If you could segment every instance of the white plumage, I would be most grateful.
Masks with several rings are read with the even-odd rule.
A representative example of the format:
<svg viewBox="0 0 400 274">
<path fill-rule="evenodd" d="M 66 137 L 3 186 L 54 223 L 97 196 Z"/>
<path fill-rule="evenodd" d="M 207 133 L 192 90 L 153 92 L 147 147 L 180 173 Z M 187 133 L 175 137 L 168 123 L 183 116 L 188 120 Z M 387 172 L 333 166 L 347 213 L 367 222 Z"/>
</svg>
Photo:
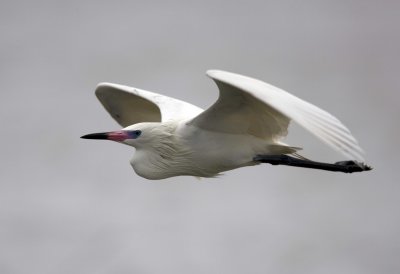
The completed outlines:
<svg viewBox="0 0 400 274">
<path fill-rule="evenodd" d="M 137 149 L 130 163 L 137 174 L 148 179 L 160 179 L 182 175 L 205 177 L 212 177 L 222 172 L 240 167 L 258 164 L 253 158 L 257 155 L 278 155 L 295 153 L 298 148 L 288 146 L 281 141 L 287 134 L 289 123 L 293 120 L 321 140 L 347 157 L 359 161 L 363 161 L 363 151 L 348 129 L 336 118 L 327 112 L 278 88 L 261 81 L 237 74 L 218 70 L 211 70 L 206 73 L 215 81 L 220 91 L 219 99 L 205 111 L 196 106 L 170 97 L 131 87 L 108 83 L 100 83 L 96 90 L 96 96 L 111 115 L 124 129 L 117 133 L 102 133 L 101 138 L 94 134 L 84 136 L 84 138 L 100 139 L 109 139 L 133 146 Z"/>
</svg>

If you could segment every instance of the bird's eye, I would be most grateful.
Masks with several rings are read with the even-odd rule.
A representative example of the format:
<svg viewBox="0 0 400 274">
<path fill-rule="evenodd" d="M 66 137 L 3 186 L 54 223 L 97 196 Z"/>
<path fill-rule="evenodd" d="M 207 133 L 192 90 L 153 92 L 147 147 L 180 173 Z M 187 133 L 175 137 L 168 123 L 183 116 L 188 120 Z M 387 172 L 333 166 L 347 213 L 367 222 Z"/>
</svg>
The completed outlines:
<svg viewBox="0 0 400 274">
<path fill-rule="evenodd" d="M 129 135 L 131 139 L 135 139 L 139 137 L 141 135 L 142 131 L 140 130 L 132 130 L 134 131 L 129 131 Z"/>
<path fill-rule="evenodd" d="M 141 130 L 138 130 L 134 131 L 134 132 L 137 138 L 138 137 L 141 135 L 142 131 Z"/>
</svg>

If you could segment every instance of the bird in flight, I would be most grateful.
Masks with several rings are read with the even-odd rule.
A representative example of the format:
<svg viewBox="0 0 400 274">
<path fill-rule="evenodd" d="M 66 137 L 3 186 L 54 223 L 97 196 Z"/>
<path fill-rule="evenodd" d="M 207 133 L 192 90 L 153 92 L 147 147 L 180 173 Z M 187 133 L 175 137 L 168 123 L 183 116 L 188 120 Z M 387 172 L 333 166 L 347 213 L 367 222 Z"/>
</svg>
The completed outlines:
<svg viewBox="0 0 400 274">
<path fill-rule="evenodd" d="M 112 83 L 100 83 L 97 87 L 95 94 L 107 111 L 124 128 L 121 130 L 89 134 L 80 137 L 86 139 L 102 139 L 114 141 L 135 147 L 136 151 L 130 162 L 135 172 L 142 177 L 155 180 L 184 175 L 200 177 L 214 177 L 222 172 L 242 167 L 266 163 L 274 165 L 285 165 L 349 173 L 370 170 L 371 168 L 364 164 L 363 152 L 358 143 L 347 128 L 335 117 L 322 109 L 270 84 L 246 76 L 219 70 L 208 70 L 207 75 L 214 80 L 219 89 L 219 97 L 215 103 L 205 110 L 186 102 L 159 94 L 139 89 Z M 289 124 L 292 120 L 334 149 L 340 152 L 350 160 L 328 163 L 312 161 L 301 156 L 298 152 L 301 148 L 285 144 L 282 140 L 287 134 Z"/>
</svg>

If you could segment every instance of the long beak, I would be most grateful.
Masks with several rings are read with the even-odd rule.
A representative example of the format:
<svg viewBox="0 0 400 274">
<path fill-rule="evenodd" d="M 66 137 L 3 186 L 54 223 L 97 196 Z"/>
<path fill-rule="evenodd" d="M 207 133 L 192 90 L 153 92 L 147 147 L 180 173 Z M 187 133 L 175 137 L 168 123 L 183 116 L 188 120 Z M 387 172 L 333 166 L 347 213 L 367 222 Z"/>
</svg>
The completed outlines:
<svg viewBox="0 0 400 274">
<path fill-rule="evenodd" d="M 119 130 L 121 131 L 117 131 L 98 133 L 89 134 L 82 136 L 81 137 L 81 138 L 86 139 L 99 139 L 116 141 L 120 142 L 130 138 L 130 137 L 127 131 L 125 131 Z"/>
</svg>

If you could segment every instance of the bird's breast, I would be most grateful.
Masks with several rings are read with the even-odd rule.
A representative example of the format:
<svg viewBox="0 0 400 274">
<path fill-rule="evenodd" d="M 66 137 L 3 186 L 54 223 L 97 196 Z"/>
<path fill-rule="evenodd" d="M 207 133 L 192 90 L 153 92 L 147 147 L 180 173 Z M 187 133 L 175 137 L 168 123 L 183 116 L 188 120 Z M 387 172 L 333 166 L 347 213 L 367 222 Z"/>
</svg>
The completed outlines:
<svg viewBox="0 0 400 274">
<path fill-rule="evenodd" d="M 163 156 L 152 151 L 142 151 L 138 150 L 130 161 L 131 165 L 136 173 L 137 174 L 142 177 L 153 180 L 163 179 L 176 176 L 185 176 L 208 177 L 213 177 L 222 171 L 227 169 L 212 160 L 213 164 L 209 161 L 214 157 L 211 156 L 207 159 L 196 157 L 192 153 L 188 152 L 180 154 L 181 153 L 172 154 L 167 156 Z"/>
</svg>

